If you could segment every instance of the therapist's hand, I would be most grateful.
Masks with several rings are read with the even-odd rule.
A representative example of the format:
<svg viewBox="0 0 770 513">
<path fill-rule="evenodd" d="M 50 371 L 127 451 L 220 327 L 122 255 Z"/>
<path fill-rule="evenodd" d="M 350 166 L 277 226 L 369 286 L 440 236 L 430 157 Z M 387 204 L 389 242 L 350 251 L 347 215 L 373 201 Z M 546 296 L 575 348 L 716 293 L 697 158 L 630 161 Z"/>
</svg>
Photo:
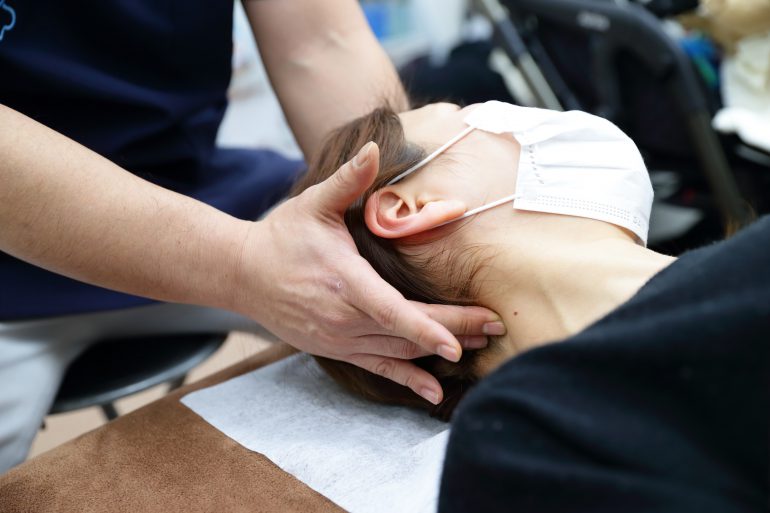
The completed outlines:
<svg viewBox="0 0 770 513">
<path fill-rule="evenodd" d="M 370 186 L 378 172 L 379 150 L 373 142 L 362 148 L 357 157 L 340 168 L 332 177 L 282 204 L 263 220 L 252 224 L 237 272 L 237 278 L 243 285 L 233 299 L 237 303 L 233 308 L 250 315 L 287 343 L 313 354 L 349 362 L 406 386 L 436 405 L 442 400 L 443 393 L 436 378 L 409 361 L 414 358 L 436 353 L 451 361 L 459 360 L 462 348 L 477 349 L 486 345 L 486 334 L 500 335 L 505 330 L 497 315 L 485 308 L 432 305 L 410 302 L 384 281 L 359 254 L 343 220 L 345 209 Z"/>
</svg>

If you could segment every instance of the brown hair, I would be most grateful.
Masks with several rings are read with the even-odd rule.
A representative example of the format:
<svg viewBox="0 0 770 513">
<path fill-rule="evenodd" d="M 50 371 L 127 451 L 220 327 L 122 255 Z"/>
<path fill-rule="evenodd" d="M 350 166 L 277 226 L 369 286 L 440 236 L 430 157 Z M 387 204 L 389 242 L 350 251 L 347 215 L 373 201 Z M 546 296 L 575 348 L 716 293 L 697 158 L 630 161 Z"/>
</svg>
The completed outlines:
<svg viewBox="0 0 770 513">
<path fill-rule="evenodd" d="M 427 256 L 419 251 L 419 244 L 445 244 L 447 229 L 442 232 L 441 237 L 432 240 L 420 239 L 419 243 L 405 239 L 394 240 L 377 237 L 367 228 L 364 218 L 364 205 L 373 192 L 385 186 L 389 180 L 423 159 L 426 154 L 424 149 L 406 141 L 399 117 L 390 107 L 382 107 L 339 128 L 330 134 L 321 151 L 311 162 L 307 174 L 294 186 L 293 196 L 331 176 L 337 169 L 348 161 L 369 141 L 377 143 L 380 149 L 379 173 L 373 185 L 346 211 L 344 219 L 359 252 L 383 278 L 408 299 L 428 303 L 464 305 L 473 304 L 471 286 L 476 270 L 458 250 L 431 252 L 440 256 Z M 459 364 L 454 364 L 433 355 L 413 361 L 439 379 L 444 391 L 444 400 L 437 407 L 421 398 L 405 387 L 348 363 L 320 357 L 315 357 L 320 365 L 335 381 L 356 394 L 378 402 L 416 407 L 427 410 L 434 416 L 447 420 L 463 394 L 477 379 L 474 373 L 474 353 L 465 352 Z M 408 256 L 402 250 L 411 249 Z"/>
</svg>

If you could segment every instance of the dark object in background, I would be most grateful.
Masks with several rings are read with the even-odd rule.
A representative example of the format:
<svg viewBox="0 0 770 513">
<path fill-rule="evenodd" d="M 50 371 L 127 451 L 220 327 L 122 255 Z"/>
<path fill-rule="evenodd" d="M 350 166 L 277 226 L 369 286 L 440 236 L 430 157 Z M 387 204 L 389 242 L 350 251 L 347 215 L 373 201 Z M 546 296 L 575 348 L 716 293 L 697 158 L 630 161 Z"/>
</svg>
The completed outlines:
<svg viewBox="0 0 770 513">
<path fill-rule="evenodd" d="M 696 9 L 700 5 L 700 0 L 632 0 L 636 3 L 640 4 L 657 16 L 660 17 L 668 17 L 673 16 Z"/>
<path fill-rule="evenodd" d="M 114 403 L 118 399 L 131 395 L 163 383 L 168 383 L 171 391 L 183 385 L 189 371 L 211 356 L 225 341 L 227 333 L 217 334 L 190 334 L 147 336 L 118 339 L 108 339 L 100 341 L 90 347 L 69 366 L 49 413 L 62 413 L 92 406 L 100 406 L 108 420 L 112 420 L 118 416 Z"/>
<path fill-rule="evenodd" d="M 665 201 L 674 209 L 659 209 L 666 217 L 658 217 L 659 235 L 655 240 L 657 250 L 673 254 L 719 239 L 753 216 L 743 197 L 747 197 L 756 212 L 767 212 L 770 190 L 766 187 L 770 168 L 756 160 L 746 162 L 727 139 L 716 134 L 709 123 L 719 106 L 718 90 L 713 80 L 707 87 L 692 60 L 692 48 L 672 37 L 656 14 L 668 16 L 692 8 L 693 1 L 655 1 L 615 2 L 608 0 L 477 0 L 476 8 L 492 22 L 494 39 L 523 73 L 525 81 L 536 94 L 538 105 L 552 108 L 579 109 L 604 117 L 615 123 L 637 143 L 653 176 L 665 176 L 667 183 L 676 183 L 674 188 L 666 187 Z M 697 225 L 679 223 L 674 214 L 678 209 L 702 218 Z"/>
<path fill-rule="evenodd" d="M 419 57 L 401 68 L 400 75 L 412 100 L 417 106 L 439 101 L 447 101 L 464 105 L 494 100 L 515 103 L 501 76 L 490 68 L 488 64 L 493 45 L 489 40 L 462 44 L 452 50 L 446 63 L 440 66 L 432 65 L 428 57 Z"/>
<path fill-rule="evenodd" d="M 733 140 L 715 133 L 710 122 L 720 105 L 718 91 L 706 85 L 690 54 L 666 31 L 662 21 L 653 14 L 666 15 L 676 14 L 692 6 L 692 2 L 672 1 L 621 3 L 604 0 L 502 0 L 530 52 L 549 78 L 553 73 L 570 88 L 581 109 L 610 119 L 628 134 L 638 145 L 652 174 L 658 172 L 674 173 L 678 178 L 679 189 L 667 197 L 666 204 L 698 210 L 703 216 L 702 222 L 676 238 L 658 242 L 656 250 L 674 254 L 719 239 L 752 217 L 752 212 L 768 213 L 770 169 L 760 161 L 743 158 Z"/>
</svg>

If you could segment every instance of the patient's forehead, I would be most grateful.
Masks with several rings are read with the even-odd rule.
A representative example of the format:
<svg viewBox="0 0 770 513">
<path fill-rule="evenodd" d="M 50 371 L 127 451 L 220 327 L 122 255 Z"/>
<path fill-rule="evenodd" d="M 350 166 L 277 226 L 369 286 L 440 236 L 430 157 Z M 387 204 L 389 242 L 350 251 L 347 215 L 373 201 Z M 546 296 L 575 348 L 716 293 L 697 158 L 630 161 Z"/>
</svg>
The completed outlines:
<svg viewBox="0 0 770 513">
<path fill-rule="evenodd" d="M 431 150 L 443 144 L 468 126 L 462 121 L 467 114 L 457 105 L 449 103 L 436 103 L 399 114 L 406 139 L 410 142 L 417 144 L 426 149 Z"/>
</svg>

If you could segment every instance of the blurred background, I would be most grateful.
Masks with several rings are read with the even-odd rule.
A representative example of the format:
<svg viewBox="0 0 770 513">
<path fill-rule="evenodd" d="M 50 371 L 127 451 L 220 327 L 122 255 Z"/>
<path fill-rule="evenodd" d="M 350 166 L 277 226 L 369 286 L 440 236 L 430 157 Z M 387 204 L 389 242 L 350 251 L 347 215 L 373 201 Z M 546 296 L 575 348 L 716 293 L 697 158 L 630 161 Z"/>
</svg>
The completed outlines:
<svg viewBox="0 0 770 513">
<path fill-rule="evenodd" d="M 656 196 L 650 227 L 650 247 L 673 255 L 722 238 L 759 214 L 770 212 L 770 10 L 765 2 L 702 0 L 643 0 L 622 2 L 597 0 L 363 0 L 362 5 L 370 25 L 397 67 L 416 106 L 437 100 L 468 104 L 495 99 L 537 107 L 584 110 L 611 119 L 636 141 L 649 168 Z M 240 4 L 235 5 L 233 68 L 229 107 L 218 136 L 218 144 L 231 147 L 268 147 L 296 159 L 302 157 L 272 92 Z M 93 407 L 48 417 L 34 444 L 31 457 L 104 423 L 101 409 Z M 243 359 L 265 347 L 267 341 L 237 332 L 209 359 L 186 377 L 189 382 Z M 161 385 L 116 402 L 118 413 L 123 414 L 162 396 L 168 387 Z"/>
</svg>

